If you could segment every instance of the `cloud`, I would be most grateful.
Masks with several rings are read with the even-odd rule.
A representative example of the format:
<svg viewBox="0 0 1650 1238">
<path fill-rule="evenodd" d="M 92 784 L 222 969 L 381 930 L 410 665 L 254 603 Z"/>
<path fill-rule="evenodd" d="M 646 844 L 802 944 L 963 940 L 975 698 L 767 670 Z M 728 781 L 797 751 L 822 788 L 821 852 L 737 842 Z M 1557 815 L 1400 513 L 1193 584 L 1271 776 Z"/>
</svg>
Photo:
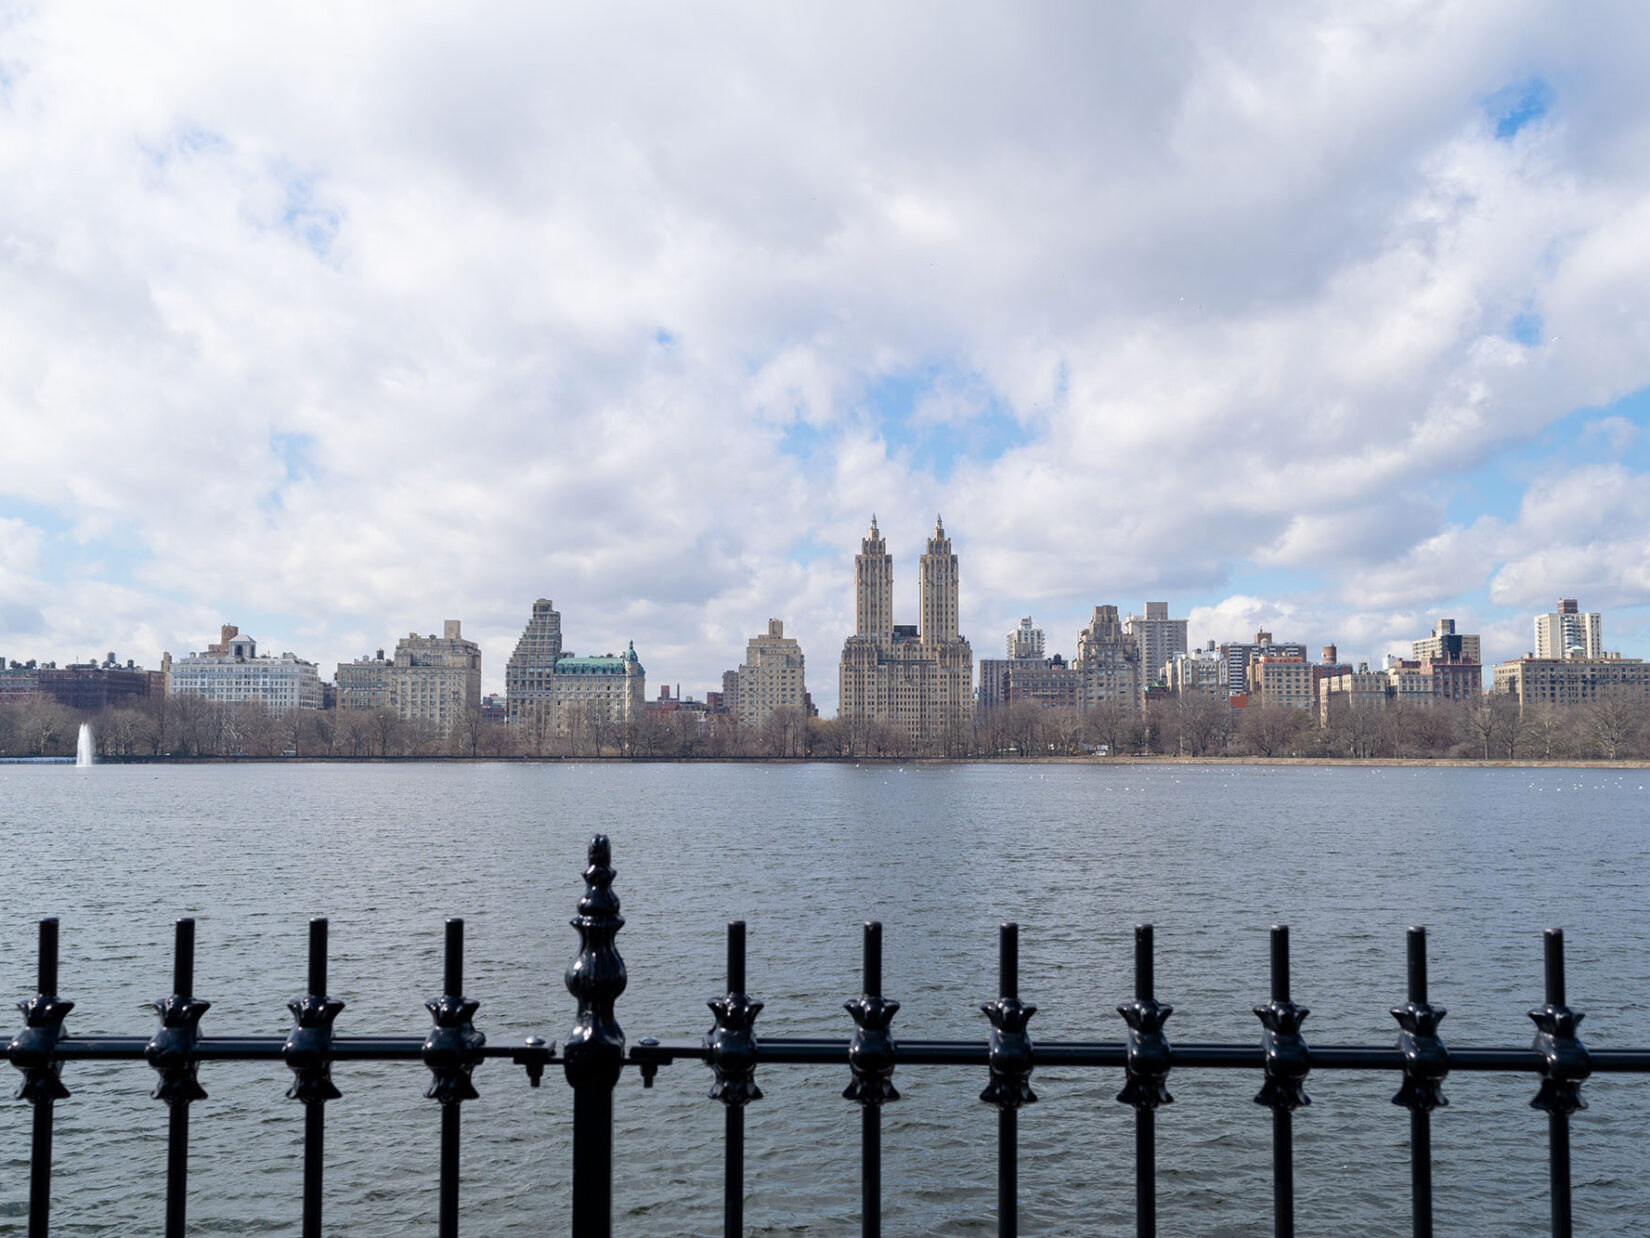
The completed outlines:
<svg viewBox="0 0 1650 1238">
<path fill-rule="evenodd" d="M 1650 17 L 1626 4 L 1587 14 L 1524 0 L 1335 13 L 1317 6 L 1197 3 L 1175 13 L 1087 6 L 796 10 L 646 5 L 621 12 L 503 5 L 452 13 L 294 6 L 266 16 L 201 5 L 89 21 L 70 6 L 40 6 L 13 19 L 0 118 L 0 413 L 6 457 L 0 514 L 34 566 L 1 577 L 0 640 L 52 657 L 115 645 L 150 662 L 240 616 L 256 616 L 264 639 L 329 664 L 456 615 L 483 641 L 490 689 L 535 596 L 555 597 L 574 648 L 617 648 L 633 637 L 652 674 L 697 691 L 712 686 L 771 614 L 804 642 L 817 701 L 831 710 L 834 657 L 850 622 L 851 559 L 871 510 L 895 542 L 902 614 L 914 605 L 914 555 L 939 510 L 963 555 L 964 623 L 984 651 L 1020 613 L 1072 632 L 1095 602 L 1167 595 L 1227 638 L 1265 615 L 1370 642 L 1493 577 L 1487 608 L 1528 605 L 1570 566 L 1622 605 L 1650 601 L 1632 546 L 1538 483 L 1513 529 L 1450 506 L 1474 468 L 1536 440 L 1560 416 L 1650 387 L 1650 172 L 1637 57 Z M 1620 520 L 1640 518 L 1635 474 L 1593 477 Z M 1268 572 L 1298 573 L 1321 593 L 1249 587 Z M 1634 436 L 1604 412 L 1595 434 L 1623 454 Z M 869 397 L 902 384 L 897 410 Z"/>
</svg>

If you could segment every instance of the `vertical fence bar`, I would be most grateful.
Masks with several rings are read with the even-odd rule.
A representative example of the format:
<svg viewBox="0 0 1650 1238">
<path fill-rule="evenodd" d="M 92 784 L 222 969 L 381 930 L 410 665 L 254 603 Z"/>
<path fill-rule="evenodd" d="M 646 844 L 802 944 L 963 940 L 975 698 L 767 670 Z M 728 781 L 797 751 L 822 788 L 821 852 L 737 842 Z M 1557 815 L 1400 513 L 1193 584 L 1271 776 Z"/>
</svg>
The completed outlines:
<svg viewBox="0 0 1650 1238">
<path fill-rule="evenodd" d="M 867 1105 L 862 1110 L 862 1238 L 880 1238 L 881 1163 L 881 1138 L 880 1105 Z M 867 998 L 880 998 L 882 986 L 882 927 L 880 922 L 871 922 L 864 925 L 863 946 L 863 991 Z"/>
<path fill-rule="evenodd" d="M 863 991 L 861 997 L 844 1005 L 857 1026 L 847 1052 L 853 1080 L 842 1095 L 862 1106 L 861 1131 L 861 1193 L 863 1238 L 880 1238 L 881 1160 L 880 1106 L 898 1099 L 899 1093 L 891 1081 L 897 1054 L 888 1026 L 901 1004 L 882 996 L 882 924 L 874 921 L 864 924 L 863 949 Z"/>
<path fill-rule="evenodd" d="M 286 1096 L 304 1103 L 305 1121 L 303 1164 L 302 1238 L 321 1238 L 324 1171 L 325 1103 L 340 1096 L 330 1077 L 333 1024 L 345 1004 L 327 995 L 327 962 L 328 920 L 317 916 L 309 921 L 306 994 L 286 1003 L 295 1022 L 281 1053 L 296 1077 Z"/>
<path fill-rule="evenodd" d="M 48 1094 L 37 1099 L 33 1106 L 30 1175 L 30 1238 L 47 1238 L 53 1147 L 54 1097 Z M 37 962 L 37 993 L 42 997 L 56 994 L 58 982 L 58 950 L 59 922 L 55 917 L 40 920 Z"/>
<path fill-rule="evenodd" d="M 1162 1029 L 1174 1007 L 1154 999 L 1154 948 L 1153 925 L 1143 924 L 1135 926 L 1134 949 L 1134 1000 L 1116 1007 L 1129 1026 L 1125 1086 L 1116 1099 L 1135 1107 L 1136 1233 L 1143 1238 L 1151 1238 L 1156 1232 L 1156 1177 L 1155 1112 L 1159 1106 L 1173 1102 L 1165 1083 L 1171 1064 L 1171 1050 Z"/>
<path fill-rule="evenodd" d="M 1433 1231 L 1433 1195 L 1430 1114 L 1433 1109 L 1448 1104 L 1440 1089 L 1449 1067 L 1448 1053 L 1436 1031 L 1447 1011 L 1429 1003 L 1425 927 L 1411 926 L 1407 934 L 1407 1002 L 1391 1011 L 1400 1026 L 1399 1046 L 1404 1058 L 1404 1082 L 1391 1101 L 1410 1110 L 1412 1205 L 1412 1231 L 1416 1238 L 1431 1238 Z"/>
<path fill-rule="evenodd" d="M 744 1106 L 739 1104 L 724 1105 L 725 1133 L 724 1203 L 724 1238 L 743 1238 L 744 1153 Z M 728 925 L 727 953 L 728 993 L 743 994 L 746 990 L 746 927 L 744 921 L 735 921 Z"/>
<path fill-rule="evenodd" d="M 1003 1104 L 998 1111 L 998 1194 L 999 1238 L 1016 1238 L 1017 1232 L 1017 1107 Z M 1018 1000 L 1018 925 L 1010 923 L 1000 925 L 999 956 L 999 980 L 1000 996 L 1005 1006 Z"/>
<path fill-rule="evenodd" d="M 1569 1113 L 1555 1109 L 1549 1112 L 1549 1141 L 1551 1212 L 1551 1227 L 1554 1238 L 1570 1238 L 1572 1231 L 1572 1212 Z M 1563 930 L 1554 926 L 1546 930 L 1544 937 L 1544 997 L 1547 1007 L 1558 1008 L 1566 1006 L 1566 988 L 1564 967 Z"/>
<path fill-rule="evenodd" d="M 1020 1000 L 1018 989 L 1018 924 L 1005 922 L 999 929 L 999 998 L 981 1007 L 991 1024 L 988 1052 L 991 1079 L 980 1098 L 998 1109 L 998 1231 L 1001 1238 L 1014 1238 L 1018 1233 L 1018 1110 L 1037 1099 L 1028 1082 L 1033 1069 L 1033 1046 L 1025 1028 L 1038 1008 Z"/>
<path fill-rule="evenodd" d="M 1310 1068 L 1309 1051 L 1298 1030 L 1309 1012 L 1290 999 L 1289 960 L 1289 936 L 1287 926 L 1273 925 L 1270 938 L 1270 1002 L 1254 1008 L 1262 1022 L 1266 1080 L 1255 1101 L 1273 1109 L 1273 1165 L 1274 1233 L 1277 1238 L 1294 1238 L 1294 1160 L 1292 1110 L 1311 1102 L 1304 1092 L 1304 1079 Z"/>
<path fill-rule="evenodd" d="M 302 1238 L 321 1238 L 324 1159 L 325 1098 L 318 1098 L 305 1105 L 305 1130 Z M 323 995 L 327 993 L 327 954 L 328 920 L 317 917 L 310 920 L 307 975 L 309 995 Z"/>
<path fill-rule="evenodd" d="M 424 1003 L 433 1023 L 419 1052 L 433 1079 L 424 1096 L 438 1101 L 441 1107 L 438 1197 L 438 1232 L 442 1238 L 456 1238 L 458 1231 L 460 1168 L 460 1107 L 463 1101 L 478 1098 L 470 1075 L 481 1060 L 486 1037 L 471 1022 L 480 1003 L 463 996 L 463 961 L 464 921 L 454 916 L 444 922 L 443 994 Z"/>
<path fill-rule="evenodd" d="M 1292 1238 L 1294 1231 L 1294 1183 L 1292 1109 L 1278 1105 L 1273 1112 L 1274 1178 L 1274 1232 L 1277 1238 Z M 1274 1003 L 1290 1003 L 1289 964 L 1289 943 L 1287 926 L 1274 926 L 1271 931 L 1270 950 L 1270 976 L 1271 998 Z"/>
<path fill-rule="evenodd" d="M 195 1049 L 199 1036 L 198 1023 L 211 1004 L 193 996 L 195 940 L 195 920 L 181 917 L 175 924 L 172 996 L 153 1003 L 162 1025 L 144 1051 L 147 1059 L 161 1077 L 152 1095 L 169 1105 L 165 1238 L 183 1238 L 186 1220 L 189 1120 L 189 1104 L 207 1095 L 198 1082 Z"/>
<path fill-rule="evenodd" d="M 744 1106 L 762 1096 L 754 1077 L 758 1049 L 752 1025 L 765 1004 L 748 996 L 746 988 L 746 927 L 743 921 L 731 921 L 728 926 L 727 947 L 728 993 L 707 1003 L 716 1016 L 714 1025 L 706 1034 L 707 1060 L 716 1077 L 708 1096 L 721 1101 L 724 1107 L 724 1179 L 723 1230 L 725 1238 L 739 1238 L 743 1233 L 744 1160 Z"/>
<path fill-rule="evenodd" d="M 1433 1231 L 1433 1215 L 1430 1112 L 1418 1107 L 1410 1111 L 1412 1190 L 1412 1227 L 1414 1238 L 1431 1238 Z M 1424 927 L 1411 927 L 1407 939 L 1407 999 L 1418 1006 L 1428 1002 L 1428 979 Z"/>
<path fill-rule="evenodd" d="M 613 1092 L 624 1065 L 625 1039 L 615 1016 L 615 1003 L 628 983 L 624 962 L 614 944 L 617 932 L 624 926 L 619 900 L 610 887 L 615 876 L 608 837 L 599 834 L 589 843 L 584 892 L 571 923 L 580 935 L 580 949 L 565 974 L 565 984 L 578 1003 L 578 1015 L 565 1043 L 563 1062 L 565 1077 L 574 1091 L 572 1167 L 572 1232 L 575 1238 L 609 1238 L 611 1231 Z"/>
<path fill-rule="evenodd" d="M 1569 1114 L 1586 1107 L 1579 1090 L 1582 1082 L 1590 1073 L 1590 1057 L 1575 1031 L 1583 1016 L 1566 1006 L 1563 929 L 1547 928 L 1544 941 L 1545 1003 L 1528 1013 L 1537 1028 L 1534 1047 L 1543 1056 L 1541 1087 L 1531 1106 L 1548 1112 L 1551 1210 L 1551 1231 L 1555 1238 L 1570 1238 L 1572 1231 Z"/>
<path fill-rule="evenodd" d="M 166 1210 L 166 1238 L 183 1238 L 186 1213 L 188 1154 L 188 1103 L 171 1105 L 169 1112 L 168 1168 Z M 195 925 L 193 919 L 177 920 L 175 931 L 175 946 L 173 992 L 186 998 L 192 996 L 194 963 Z"/>
<path fill-rule="evenodd" d="M 59 1077 L 60 1065 L 55 1058 L 57 1044 L 64 1034 L 63 1020 L 75 1003 L 58 998 L 59 921 L 54 917 L 43 918 L 38 924 L 37 995 L 19 1006 L 25 1017 L 25 1028 L 7 1045 L 7 1054 L 25 1076 L 17 1095 L 32 1105 L 28 1238 L 46 1238 L 48 1233 L 52 1170 L 55 1100 L 68 1097 Z"/>
</svg>

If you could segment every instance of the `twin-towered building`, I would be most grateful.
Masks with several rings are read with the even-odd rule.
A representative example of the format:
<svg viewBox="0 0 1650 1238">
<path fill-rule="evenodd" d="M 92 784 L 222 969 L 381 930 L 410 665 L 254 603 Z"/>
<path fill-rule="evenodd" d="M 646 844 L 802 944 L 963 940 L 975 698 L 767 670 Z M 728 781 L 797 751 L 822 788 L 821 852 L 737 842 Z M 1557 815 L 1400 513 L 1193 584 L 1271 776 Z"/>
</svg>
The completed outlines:
<svg viewBox="0 0 1650 1238">
<path fill-rule="evenodd" d="M 839 666 L 839 717 L 854 723 L 877 721 L 894 725 L 917 747 L 933 747 L 968 724 L 973 712 L 973 658 L 970 643 L 959 632 L 959 564 L 939 518 L 919 563 L 919 624 L 899 625 L 894 622 L 893 562 L 874 516 L 855 562 L 855 632 L 844 643 Z"/>
</svg>

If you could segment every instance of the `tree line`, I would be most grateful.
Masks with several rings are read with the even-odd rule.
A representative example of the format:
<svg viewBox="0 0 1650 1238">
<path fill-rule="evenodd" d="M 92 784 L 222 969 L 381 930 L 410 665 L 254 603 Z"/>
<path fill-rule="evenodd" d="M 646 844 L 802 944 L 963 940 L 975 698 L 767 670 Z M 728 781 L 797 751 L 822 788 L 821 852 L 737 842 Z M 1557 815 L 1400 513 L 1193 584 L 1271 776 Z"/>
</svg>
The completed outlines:
<svg viewBox="0 0 1650 1238">
<path fill-rule="evenodd" d="M 391 711 L 272 711 L 258 703 L 228 705 L 197 697 L 163 697 L 81 714 L 42 694 L 0 705 L 0 756 L 69 756 L 75 753 L 79 724 L 90 722 L 100 756 L 112 757 L 499 758 L 516 757 L 753 758 L 792 759 L 947 757 L 957 759 L 1113 755 L 1503 759 L 1613 759 L 1650 757 L 1650 703 L 1630 696 L 1604 696 L 1580 706 L 1536 705 L 1520 710 L 1515 697 L 1492 694 L 1466 701 L 1423 706 L 1401 702 L 1346 708 L 1323 727 L 1304 711 L 1253 699 L 1247 709 L 1233 711 L 1222 698 L 1192 695 L 1149 702 L 1143 711 L 1123 701 L 1108 701 L 1086 710 L 1017 703 L 943 725 L 928 744 L 915 744 L 894 724 L 878 719 L 809 717 L 800 709 L 778 709 L 758 726 L 741 725 L 735 717 L 647 711 L 631 723 L 621 723 L 595 702 L 559 721 L 538 710 L 511 727 L 469 710 L 443 733 L 429 724 L 401 719 Z"/>
</svg>

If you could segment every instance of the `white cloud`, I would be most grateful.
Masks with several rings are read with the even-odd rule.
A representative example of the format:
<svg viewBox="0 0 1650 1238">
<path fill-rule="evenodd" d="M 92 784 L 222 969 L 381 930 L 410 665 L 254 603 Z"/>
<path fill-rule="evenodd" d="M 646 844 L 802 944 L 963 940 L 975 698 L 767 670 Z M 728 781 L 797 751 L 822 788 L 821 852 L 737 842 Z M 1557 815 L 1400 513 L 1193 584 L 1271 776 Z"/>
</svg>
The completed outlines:
<svg viewBox="0 0 1650 1238">
<path fill-rule="evenodd" d="M 204 5 L 125 15 L 50 5 L 13 15 L 0 98 L 0 408 L 7 465 L 0 492 L 7 541 L 37 548 L 26 573 L 0 556 L 0 642 L 59 657 L 114 645 L 150 660 L 248 612 L 272 629 L 258 635 L 329 663 L 456 615 L 485 643 L 490 688 L 534 596 L 555 597 L 576 649 L 637 645 L 654 676 L 703 691 L 772 614 L 802 639 L 826 710 L 849 609 L 850 560 L 872 509 L 894 541 L 904 612 L 933 511 L 944 511 L 963 556 L 965 627 L 1031 611 L 1071 632 L 1097 600 L 1227 598 L 1195 611 L 1211 636 L 1235 636 L 1265 615 L 1371 643 L 1493 575 L 1492 602 L 1528 606 L 1569 570 L 1620 604 L 1650 601 L 1650 574 L 1625 529 L 1644 512 L 1632 469 L 1586 479 L 1615 514 L 1614 534 L 1538 486 L 1515 526 L 1446 514 L 1458 478 L 1569 412 L 1650 385 L 1650 178 L 1637 57 L 1650 17 L 1625 4 L 1598 21 L 1531 1 L 1325 11 L 1320 6 L 1199 3 L 1177 10 L 834 7 L 831 11 L 495 6 L 449 12 L 295 6 L 269 16 Z M 1006 411 L 1021 438 L 931 469 L 932 453 L 891 443 L 867 397 L 883 378 L 936 374 L 904 421 L 929 444 Z M 1554 114 L 1499 142 L 1483 100 L 1534 73 L 1553 82 Z M 1323 597 L 1248 598 L 1241 577 L 1259 567 L 1321 576 Z M 1618 416 L 1595 433 L 1619 456 L 1638 432 Z M 1522 315 L 1542 325 L 1529 346 L 1509 326 Z"/>
</svg>

